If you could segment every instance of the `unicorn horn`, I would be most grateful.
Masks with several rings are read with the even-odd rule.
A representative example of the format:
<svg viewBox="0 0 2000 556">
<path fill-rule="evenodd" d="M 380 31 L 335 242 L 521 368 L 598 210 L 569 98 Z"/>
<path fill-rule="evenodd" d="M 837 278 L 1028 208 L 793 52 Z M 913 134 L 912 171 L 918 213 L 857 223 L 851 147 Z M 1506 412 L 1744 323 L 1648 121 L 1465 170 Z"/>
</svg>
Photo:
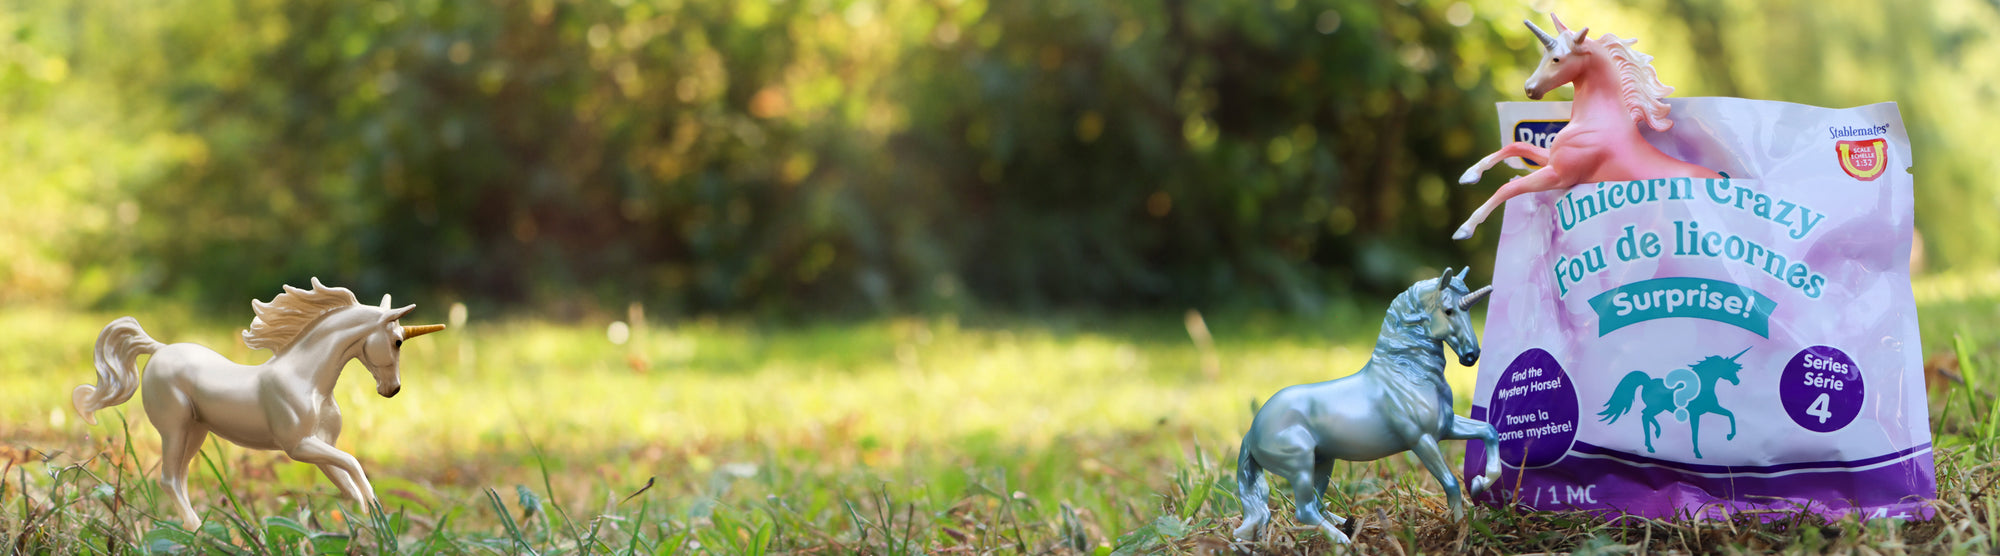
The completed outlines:
<svg viewBox="0 0 2000 556">
<path fill-rule="evenodd" d="M 1556 46 L 1555 39 L 1546 32 L 1538 27 L 1530 21 L 1524 20 L 1523 22 L 1536 36 L 1541 42 L 1546 50 L 1553 50 Z"/>
<path fill-rule="evenodd" d="M 402 327 L 404 338 L 406 340 L 430 333 L 441 331 L 448 327 L 444 324 L 431 324 L 429 325 L 407 326 Z"/>
<path fill-rule="evenodd" d="M 1727 359 L 1733 362 L 1752 348 L 1746 347 L 1746 349 L 1731 357 Z"/>
<path fill-rule="evenodd" d="M 1472 306 L 1481 301 L 1491 293 L 1493 287 L 1489 285 L 1472 292 L 1461 299 L 1459 308 L 1462 310 L 1469 310 Z"/>
</svg>

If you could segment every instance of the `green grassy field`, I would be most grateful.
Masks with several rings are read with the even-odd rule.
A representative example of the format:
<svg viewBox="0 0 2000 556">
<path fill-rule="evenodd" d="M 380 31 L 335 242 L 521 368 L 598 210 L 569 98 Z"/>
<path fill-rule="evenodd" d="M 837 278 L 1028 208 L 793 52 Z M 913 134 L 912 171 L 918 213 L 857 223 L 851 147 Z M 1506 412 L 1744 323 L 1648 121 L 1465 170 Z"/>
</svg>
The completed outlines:
<svg viewBox="0 0 2000 556">
<path fill-rule="evenodd" d="M 623 346 L 606 339 L 610 315 L 563 325 L 471 314 L 466 325 L 409 343 L 403 357 L 403 394 L 381 399 L 366 372 L 349 372 L 336 394 L 348 421 L 339 446 L 362 459 L 387 511 L 372 515 L 352 506 L 312 466 L 210 440 L 190 482 L 207 524 L 199 531 L 180 530 L 157 483 L 158 439 L 136 401 L 99 415 L 102 426 L 86 427 L 68 408 L 68 390 L 94 378 L 89 350 L 99 328 L 116 316 L 19 305 L 0 312 L 0 553 L 202 552 L 691 553 L 1226 553 L 1238 510 L 1233 495 L 1234 450 L 1252 405 L 1283 386 L 1345 375 L 1364 363 L 1382 307 L 1356 303 L 1312 318 L 1211 314 L 1214 369 L 1178 314 L 1044 317 L 912 317 L 773 328 L 726 320 L 656 321 Z M 1941 481 L 1940 518 L 1923 523 L 1603 521 L 1585 516 L 1478 509 L 1466 523 L 1448 521 L 1435 483 L 1406 457 L 1338 467 L 1330 508 L 1357 519 L 1356 540 L 1368 552 L 1717 551 L 1988 553 L 2000 548 L 1991 515 L 1997 455 L 1989 393 L 1933 401 Z M 2000 385 L 1991 348 L 2000 338 L 2000 278 L 1984 274 L 1925 278 L 1917 286 L 1928 353 L 1951 350 L 1954 333 L 1965 340 L 1976 386 Z M 249 311 L 172 306 L 135 315 L 157 340 L 206 344 L 239 361 L 262 361 L 233 338 Z M 1318 535 L 1291 529 L 1283 510 L 1260 550 L 1281 553 L 1328 548 Z M 1471 368 L 1451 369 L 1462 412 L 1470 394 Z M 444 321 L 443 308 L 425 306 L 410 321 Z M 1463 445 L 1448 443 L 1448 456 L 1457 462 Z"/>
</svg>

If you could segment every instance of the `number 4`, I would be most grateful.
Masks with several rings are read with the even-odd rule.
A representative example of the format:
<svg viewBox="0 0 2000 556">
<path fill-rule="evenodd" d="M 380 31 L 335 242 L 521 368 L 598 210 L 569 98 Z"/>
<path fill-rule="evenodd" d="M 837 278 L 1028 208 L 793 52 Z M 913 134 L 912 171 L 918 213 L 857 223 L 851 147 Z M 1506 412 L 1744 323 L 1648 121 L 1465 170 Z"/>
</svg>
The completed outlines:
<svg viewBox="0 0 2000 556">
<path fill-rule="evenodd" d="M 1829 394 L 1822 393 L 1813 401 L 1805 411 L 1806 414 L 1817 417 L 1822 424 L 1826 422 L 1829 418 L 1833 416 L 1829 409 L 1830 398 Z"/>
</svg>

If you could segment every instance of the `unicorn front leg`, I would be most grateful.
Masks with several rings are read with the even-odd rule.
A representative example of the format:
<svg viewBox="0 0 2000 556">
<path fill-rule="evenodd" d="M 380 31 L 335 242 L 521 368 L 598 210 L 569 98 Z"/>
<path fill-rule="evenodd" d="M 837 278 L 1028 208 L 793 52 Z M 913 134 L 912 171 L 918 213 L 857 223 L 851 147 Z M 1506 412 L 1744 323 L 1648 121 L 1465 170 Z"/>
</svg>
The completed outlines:
<svg viewBox="0 0 2000 556">
<path fill-rule="evenodd" d="M 1478 183 L 1482 174 L 1507 158 L 1521 157 L 1545 166 L 1550 160 L 1548 150 L 1534 145 L 1530 143 L 1517 141 L 1504 146 L 1499 150 L 1482 159 L 1472 167 L 1467 170 L 1459 179 L 1460 184 L 1469 185 Z"/>
<path fill-rule="evenodd" d="M 364 511 L 371 509 L 376 503 L 372 488 L 356 458 L 338 449 L 316 437 L 308 436 L 299 441 L 296 446 L 286 450 L 287 455 L 297 461 L 319 465 L 323 468 L 330 466 L 345 473 L 351 485 L 341 485 L 332 473 L 328 473 L 329 479 L 333 479 L 344 491 L 350 486 L 355 490 L 348 495 L 356 498 L 356 502 L 362 506 Z"/>
<path fill-rule="evenodd" d="M 1696 458 L 1702 458 L 1699 446 L 1699 424 L 1701 420 L 1702 414 L 1696 413 L 1690 416 L 1691 442 L 1693 453 Z"/>
<path fill-rule="evenodd" d="M 1453 415 L 1454 421 L 1446 435 L 1446 439 L 1459 440 L 1483 440 L 1486 454 L 1486 464 L 1482 475 L 1468 479 L 1468 490 L 1471 495 L 1478 496 L 1498 480 L 1501 472 L 1501 463 L 1497 449 L 1498 445 L 1497 432 L 1491 424 L 1460 416 Z"/>
<path fill-rule="evenodd" d="M 1449 507 L 1454 521 L 1461 520 L 1464 516 L 1464 504 L 1459 482 L 1450 470 L 1435 437 L 1425 434 L 1410 448 L 1438 481 L 1446 492 Z"/>
<path fill-rule="evenodd" d="M 338 490 L 345 496 L 364 506 L 368 504 L 367 497 L 359 488 L 347 472 L 332 464 L 321 464 L 317 466 L 329 480 L 334 483 Z"/>
</svg>

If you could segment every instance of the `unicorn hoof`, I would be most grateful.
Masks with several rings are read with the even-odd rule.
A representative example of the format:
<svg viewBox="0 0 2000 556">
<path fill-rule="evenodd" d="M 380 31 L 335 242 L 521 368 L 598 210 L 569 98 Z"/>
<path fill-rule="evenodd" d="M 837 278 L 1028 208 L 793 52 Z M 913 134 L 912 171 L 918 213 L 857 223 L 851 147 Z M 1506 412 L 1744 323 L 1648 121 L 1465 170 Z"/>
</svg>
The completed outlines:
<svg viewBox="0 0 2000 556">
<path fill-rule="evenodd" d="M 1332 543 L 1338 545 L 1348 545 L 1353 543 L 1348 536 L 1337 529 L 1329 525 L 1324 527 Z"/>
<path fill-rule="evenodd" d="M 1237 541 L 1248 542 L 1254 541 L 1258 539 L 1263 523 L 1246 523 L 1234 530 L 1233 536 Z"/>
<path fill-rule="evenodd" d="M 1452 237 L 1453 240 L 1466 240 L 1473 236 L 1473 228 L 1469 226 L 1462 226 L 1456 230 Z"/>
<path fill-rule="evenodd" d="M 1491 485 L 1491 481 L 1486 476 L 1475 476 L 1469 483 L 1469 493 L 1473 496 L 1478 496 L 1484 493 Z"/>
<path fill-rule="evenodd" d="M 1481 173 L 1477 167 L 1474 167 L 1469 169 L 1460 176 L 1458 182 L 1463 185 L 1470 185 L 1478 183 L 1480 180 Z"/>
</svg>

